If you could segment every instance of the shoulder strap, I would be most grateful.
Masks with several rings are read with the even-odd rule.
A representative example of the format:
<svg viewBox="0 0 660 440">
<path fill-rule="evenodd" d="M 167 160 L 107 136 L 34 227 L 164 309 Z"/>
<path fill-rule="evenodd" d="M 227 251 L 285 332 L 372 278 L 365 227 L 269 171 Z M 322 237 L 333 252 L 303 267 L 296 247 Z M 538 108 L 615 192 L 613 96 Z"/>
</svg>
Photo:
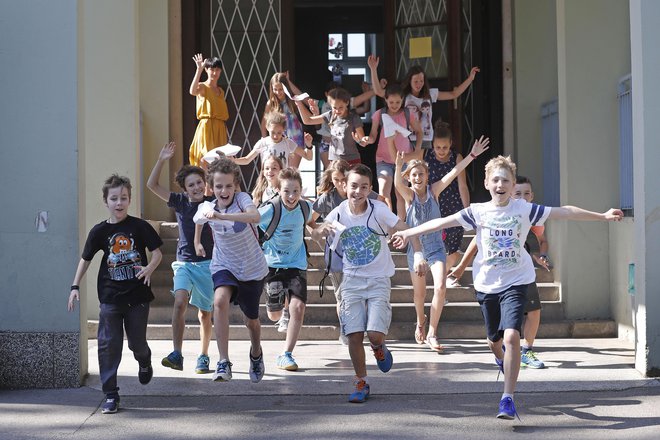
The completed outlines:
<svg viewBox="0 0 660 440">
<path fill-rule="evenodd" d="M 273 214 L 271 220 L 268 225 L 264 232 L 263 241 L 268 241 L 272 236 L 279 224 L 281 217 L 281 200 L 278 194 L 267 201 L 265 204 L 271 204 L 273 207 Z"/>
<path fill-rule="evenodd" d="M 299 205 L 301 209 L 303 215 L 304 221 L 304 225 L 306 225 L 307 224 L 310 212 L 310 206 L 305 200 L 301 199 L 300 201 L 299 199 Z M 303 232 L 305 228 L 303 225 Z"/>
<path fill-rule="evenodd" d="M 406 127 L 409 131 L 410 129 L 410 112 L 409 108 L 404 106 L 403 109 L 406 122 Z"/>
</svg>

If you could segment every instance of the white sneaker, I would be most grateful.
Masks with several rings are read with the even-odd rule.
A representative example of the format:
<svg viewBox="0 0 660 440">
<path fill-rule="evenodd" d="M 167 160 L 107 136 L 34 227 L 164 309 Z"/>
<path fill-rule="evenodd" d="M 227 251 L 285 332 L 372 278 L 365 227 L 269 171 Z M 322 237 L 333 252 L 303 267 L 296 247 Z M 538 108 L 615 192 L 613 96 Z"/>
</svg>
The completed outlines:
<svg viewBox="0 0 660 440">
<path fill-rule="evenodd" d="M 285 333 L 287 332 L 290 316 L 289 318 L 289 313 L 288 309 L 283 309 L 282 315 L 280 319 L 277 323 L 279 328 L 276 330 L 280 333 Z"/>
</svg>

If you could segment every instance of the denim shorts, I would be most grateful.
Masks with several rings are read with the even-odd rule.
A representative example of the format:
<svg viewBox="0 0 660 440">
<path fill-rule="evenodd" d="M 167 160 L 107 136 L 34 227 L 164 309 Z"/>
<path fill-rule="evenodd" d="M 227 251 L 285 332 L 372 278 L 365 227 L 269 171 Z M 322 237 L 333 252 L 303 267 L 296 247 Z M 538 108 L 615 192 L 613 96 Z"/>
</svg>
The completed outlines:
<svg viewBox="0 0 660 440">
<path fill-rule="evenodd" d="M 330 145 L 329 143 L 323 140 L 319 143 L 319 153 L 326 153 L 329 151 Z"/>
<path fill-rule="evenodd" d="M 476 291 L 476 297 L 480 305 L 486 328 L 487 336 L 490 341 L 495 342 L 501 339 L 505 329 L 513 329 L 521 331 L 524 307 L 527 300 L 527 292 L 529 285 L 517 285 L 510 287 L 503 292 L 486 294 L 486 293 Z"/>
<path fill-rule="evenodd" d="M 376 167 L 377 175 L 378 177 L 383 176 L 388 176 L 392 178 L 394 177 L 395 173 L 395 164 L 391 164 L 386 162 L 381 161 L 376 163 Z"/>
<path fill-rule="evenodd" d="M 221 287 L 232 287 L 232 295 L 230 301 L 239 306 L 245 316 L 249 319 L 259 319 L 259 304 L 263 289 L 264 282 L 263 279 L 258 280 L 240 281 L 228 270 L 220 270 L 212 275 L 214 289 Z"/>
<path fill-rule="evenodd" d="M 392 315 L 392 311 L 390 301 L 391 281 L 389 277 L 376 277 L 370 278 L 354 277 L 344 274 L 341 286 L 340 318 L 343 334 L 348 335 L 361 332 L 370 331 L 380 332 L 386 335 L 388 333 Z"/>
<path fill-rule="evenodd" d="M 184 290 L 188 292 L 189 299 L 189 303 L 201 310 L 209 312 L 212 311 L 214 298 L 213 282 L 209 268 L 211 259 L 198 262 L 186 262 L 174 261 L 171 265 L 173 272 L 173 290 L 170 292 L 174 295 L 177 290 Z"/>
</svg>

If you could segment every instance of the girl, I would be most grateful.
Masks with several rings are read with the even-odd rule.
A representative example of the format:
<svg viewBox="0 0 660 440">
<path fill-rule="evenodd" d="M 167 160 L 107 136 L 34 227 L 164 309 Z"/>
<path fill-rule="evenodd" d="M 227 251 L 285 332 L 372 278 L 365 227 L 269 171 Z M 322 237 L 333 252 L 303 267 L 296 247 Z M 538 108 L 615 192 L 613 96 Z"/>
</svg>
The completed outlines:
<svg viewBox="0 0 660 440">
<path fill-rule="evenodd" d="M 284 85 L 293 93 L 297 94 L 301 91 L 289 81 L 288 72 L 278 73 L 273 74 L 269 83 L 269 97 L 266 104 L 262 120 L 261 129 L 262 137 L 265 137 L 268 130 L 268 115 L 272 112 L 278 112 L 284 114 L 285 118 L 285 130 L 284 135 L 292 141 L 300 148 L 304 147 L 304 135 L 301 123 L 296 114 L 296 107 L 292 100 L 287 97 L 284 91 Z M 300 157 L 294 156 L 288 165 L 297 169 L 300 163 Z"/>
<path fill-rule="evenodd" d="M 396 157 L 396 163 L 395 186 L 408 207 L 406 213 L 406 223 L 412 228 L 434 218 L 439 218 L 441 214 L 437 199 L 438 195 L 480 154 L 488 149 L 489 139 L 482 137 L 475 141 L 470 154 L 441 179 L 429 186 L 429 169 L 426 163 L 420 160 L 413 160 L 409 162 L 406 170 L 402 174 L 402 169 L 405 159 L 405 153 L 399 152 Z M 415 339 L 418 344 L 426 343 L 430 349 L 439 352 L 443 349 L 437 338 L 437 328 L 445 301 L 445 278 L 446 268 L 445 263 L 446 257 L 441 232 L 437 231 L 420 237 L 423 254 L 431 270 L 434 284 L 434 291 L 432 300 L 428 336 L 424 335 L 427 317 L 424 313 L 424 307 L 426 292 L 426 279 L 417 275 L 413 271 L 413 254 L 412 247 L 408 246 L 408 263 L 414 294 L 414 301 L 417 318 L 415 330 Z"/>
<path fill-rule="evenodd" d="M 410 129 L 417 133 L 417 144 L 414 150 L 409 139 L 397 132 L 394 136 L 386 137 L 384 127 L 381 129 L 376 154 L 376 167 L 379 186 L 379 195 L 383 197 L 390 210 L 394 211 L 391 198 L 391 193 L 394 174 L 394 163 L 397 152 L 402 152 L 404 163 L 412 159 L 421 159 L 421 127 L 415 116 L 402 106 L 403 96 L 401 87 L 396 84 L 389 84 L 385 90 L 385 98 L 387 105 L 386 113 L 399 125 Z M 369 136 L 362 139 L 361 146 L 375 142 L 380 127 L 381 115 L 384 109 L 379 109 L 372 115 L 372 128 Z M 399 218 L 403 219 L 405 215 L 405 204 L 397 190 L 396 192 L 397 205 L 396 210 Z M 372 71 L 372 79 L 376 80 L 374 71 Z"/>
<path fill-rule="evenodd" d="M 439 120 L 435 125 L 433 143 L 433 149 L 425 151 L 425 159 L 429 167 L 429 182 L 432 184 L 440 180 L 452 170 L 463 158 L 461 154 L 455 152 L 452 147 L 452 135 L 449 125 Z M 470 203 L 469 190 L 466 182 L 465 173 L 461 172 L 456 180 L 452 182 L 440 195 L 438 200 L 442 217 L 448 216 L 468 207 Z M 464 229 L 460 226 L 444 229 L 444 243 L 447 255 L 447 269 L 452 268 L 460 259 L 459 249 L 462 241 Z M 448 287 L 459 287 L 458 279 L 448 278 Z"/>
<path fill-rule="evenodd" d="M 189 90 L 190 94 L 196 97 L 196 111 L 199 122 L 189 152 L 189 160 L 191 165 L 200 166 L 206 170 L 207 164 L 201 159 L 209 150 L 227 144 L 228 140 L 226 122 L 229 116 L 224 90 L 218 84 L 218 79 L 222 71 L 222 62 L 216 57 L 204 60 L 201 54 L 197 54 L 192 58 L 197 67 L 196 72 Z M 205 82 L 199 83 L 202 71 L 206 71 L 207 77 Z"/>
<path fill-rule="evenodd" d="M 262 169 L 259 176 L 252 193 L 253 203 L 258 206 L 275 196 L 278 192 L 279 183 L 278 176 L 280 171 L 285 168 L 281 158 L 274 156 L 270 156 L 262 162 Z"/>
<path fill-rule="evenodd" d="M 465 81 L 451 91 L 440 91 L 436 88 L 430 88 L 422 66 L 416 65 L 410 68 L 402 82 L 404 98 L 404 106 L 410 109 L 411 112 L 416 114 L 421 123 L 423 135 L 422 148 L 430 149 L 433 137 L 432 126 L 432 108 L 431 104 L 439 100 L 450 100 L 457 99 L 471 84 L 475 80 L 476 73 L 481 70 L 477 67 L 473 67 Z M 371 69 L 375 71 L 379 62 L 379 58 L 371 54 L 368 59 L 368 64 Z M 378 82 L 374 80 L 374 91 L 379 96 L 383 97 L 383 91 Z M 414 141 L 418 138 L 414 133 L 410 139 Z"/>
<path fill-rule="evenodd" d="M 305 148 L 302 148 L 285 135 L 287 121 L 286 117 L 283 113 L 275 112 L 271 112 L 266 117 L 266 124 L 269 135 L 259 140 L 247 156 L 233 159 L 234 162 L 239 165 L 246 165 L 253 161 L 259 153 L 263 162 L 268 156 L 273 155 L 279 157 L 284 164 L 284 168 L 289 167 L 297 168 L 297 163 L 294 167 L 292 163 L 294 157 L 303 157 L 308 160 L 313 159 L 313 148 L 311 135 L 306 133 L 304 137 L 305 141 Z"/>
</svg>

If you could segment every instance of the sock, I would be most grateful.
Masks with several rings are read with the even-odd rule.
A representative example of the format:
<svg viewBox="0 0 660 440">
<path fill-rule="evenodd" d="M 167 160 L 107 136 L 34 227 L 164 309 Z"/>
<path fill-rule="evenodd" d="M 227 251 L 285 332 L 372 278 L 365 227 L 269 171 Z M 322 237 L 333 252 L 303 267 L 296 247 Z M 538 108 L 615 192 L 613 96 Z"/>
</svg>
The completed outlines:
<svg viewBox="0 0 660 440">
<path fill-rule="evenodd" d="M 377 345 L 370 344 L 371 347 L 374 351 L 379 349 L 383 347 L 383 344 Z"/>
<path fill-rule="evenodd" d="M 512 399 L 513 401 L 513 394 L 503 393 L 501 399 L 504 399 L 508 397 Z"/>
<path fill-rule="evenodd" d="M 526 354 L 527 352 L 532 350 L 532 346 L 523 345 L 521 350 L 523 354 Z"/>
<path fill-rule="evenodd" d="M 370 383 L 368 381 L 368 377 L 365 375 L 364 377 L 360 377 L 356 375 L 355 377 L 357 381 L 364 380 L 366 384 Z"/>
</svg>

